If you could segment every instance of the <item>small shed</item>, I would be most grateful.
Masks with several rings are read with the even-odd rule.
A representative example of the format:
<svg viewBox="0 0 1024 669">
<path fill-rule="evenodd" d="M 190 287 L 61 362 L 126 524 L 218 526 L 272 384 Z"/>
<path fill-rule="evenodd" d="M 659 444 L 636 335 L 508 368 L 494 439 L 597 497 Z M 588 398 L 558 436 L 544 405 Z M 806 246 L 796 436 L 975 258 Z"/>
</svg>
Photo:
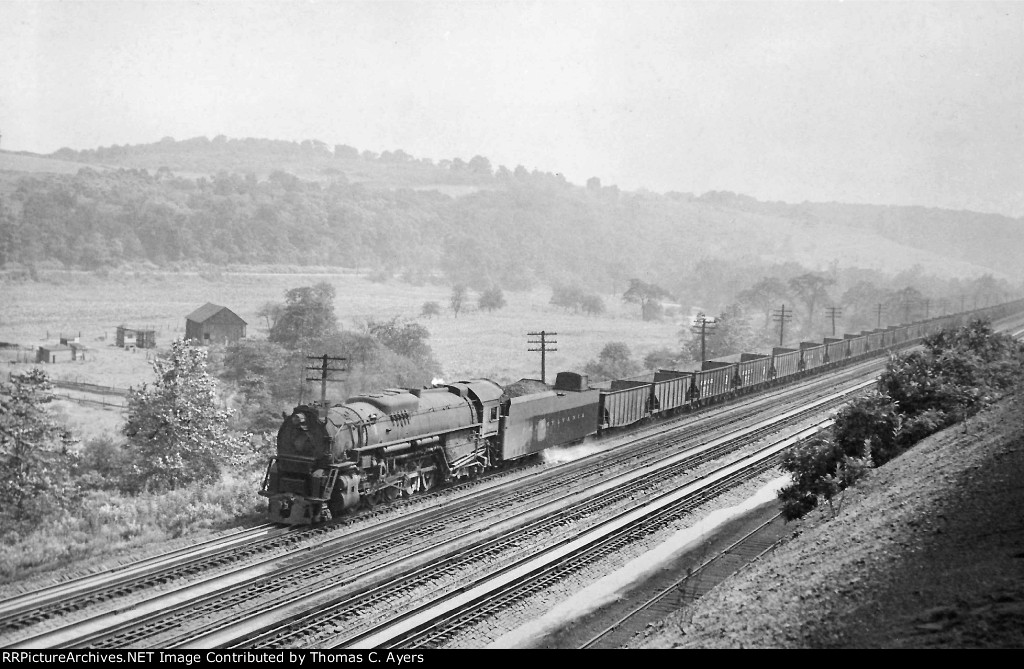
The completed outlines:
<svg viewBox="0 0 1024 669">
<path fill-rule="evenodd" d="M 59 344 L 49 344 L 38 347 L 37 351 L 36 362 L 51 364 L 60 362 L 73 360 L 73 351 L 70 346 Z"/>
<path fill-rule="evenodd" d="M 205 345 L 220 343 L 226 343 L 236 341 L 246 336 L 246 322 L 225 306 L 207 303 L 187 316 L 186 321 L 185 340 L 193 340 Z"/>
<path fill-rule="evenodd" d="M 139 329 L 131 328 L 121 325 L 116 328 L 116 346 L 123 348 L 154 348 L 156 345 L 155 330 L 151 329 Z"/>
</svg>

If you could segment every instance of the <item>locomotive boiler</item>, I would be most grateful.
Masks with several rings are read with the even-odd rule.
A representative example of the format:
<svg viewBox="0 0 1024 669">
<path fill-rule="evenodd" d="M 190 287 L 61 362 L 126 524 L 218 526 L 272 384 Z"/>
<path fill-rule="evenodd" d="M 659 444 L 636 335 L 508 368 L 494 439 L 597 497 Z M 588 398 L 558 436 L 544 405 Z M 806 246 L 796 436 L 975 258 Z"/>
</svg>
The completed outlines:
<svg viewBox="0 0 1024 669">
<path fill-rule="evenodd" d="M 269 499 L 268 518 L 272 523 L 307 524 L 326 521 L 358 506 L 371 506 L 457 479 L 475 475 L 490 467 L 496 455 L 502 387 L 485 378 L 421 389 L 390 389 L 373 394 L 352 397 L 343 404 L 330 406 L 325 403 L 298 406 L 284 420 L 277 435 L 277 456 L 270 460 L 260 493 Z"/>
</svg>

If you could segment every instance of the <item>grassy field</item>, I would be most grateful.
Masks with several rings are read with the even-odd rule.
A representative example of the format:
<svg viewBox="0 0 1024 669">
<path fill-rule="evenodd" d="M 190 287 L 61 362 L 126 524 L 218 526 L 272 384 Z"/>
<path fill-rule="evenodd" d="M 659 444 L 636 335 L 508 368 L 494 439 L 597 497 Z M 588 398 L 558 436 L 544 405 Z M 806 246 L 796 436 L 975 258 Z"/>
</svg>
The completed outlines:
<svg viewBox="0 0 1024 669">
<path fill-rule="evenodd" d="M 624 304 L 618 296 L 603 295 L 607 313 L 597 317 L 569 313 L 548 304 L 550 293 L 546 288 L 528 292 L 506 292 L 507 307 L 491 312 L 472 310 L 455 317 L 447 310 L 450 289 L 446 286 L 413 286 L 400 282 L 374 283 L 357 274 L 246 272 L 203 273 L 115 272 L 101 274 L 61 271 L 39 271 L 39 282 L 8 282 L 0 286 L 0 341 L 30 346 L 57 342 L 59 335 L 81 335 L 81 342 L 91 347 L 85 360 L 47 366 L 52 378 L 124 387 L 151 381 L 150 351 L 127 352 L 114 346 L 116 326 L 155 329 L 159 351 L 184 334 L 186 316 L 208 301 L 228 307 L 248 322 L 248 337 L 265 337 L 267 325 L 256 314 L 265 302 L 283 302 L 286 290 L 326 280 L 336 288 L 336 313 L 343 328 L 355 328 L 366 319 L 403 318 L 419 320 L 431 333 L 430 344 L 448 381 L 483 376 L 504 384 L 525 377 L 540 378 L 540 353 L 528 352 L 528 331 L 557 332 L 555 350 L 547 356 L 547 373 L 550 381 L 558 370 L 578 370 L 610 341 L 625 341 L 638 361 L 655 348 L 677 345 L 682 316 L 655 323 L 641 322 L 636 305 Z M 120 412 L 61 401 L 57 409 L 79 433 L 103 432 L 119 422 Z M 426 320 L 418 317 L 424 302 L 437 301 L 444 309 L 444 314 Z M 30 365 L 7 364 L 10 372 Z"/>
</svg>

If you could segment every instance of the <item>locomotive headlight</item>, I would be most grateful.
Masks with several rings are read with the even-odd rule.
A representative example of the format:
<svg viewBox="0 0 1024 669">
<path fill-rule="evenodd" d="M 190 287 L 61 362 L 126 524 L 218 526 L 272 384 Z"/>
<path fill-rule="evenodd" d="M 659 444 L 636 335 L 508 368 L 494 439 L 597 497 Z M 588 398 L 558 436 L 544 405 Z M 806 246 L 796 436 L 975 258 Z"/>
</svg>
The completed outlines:
<svg viewBox="0 0 1024 669">
<path fill-rule="evenodd" d="M 301 430 L 308 431 L 308 427 L 305 415 L 300 413 L 297 413 L 292 416 L 291 420 L 293 424 Z"/>
</svg>

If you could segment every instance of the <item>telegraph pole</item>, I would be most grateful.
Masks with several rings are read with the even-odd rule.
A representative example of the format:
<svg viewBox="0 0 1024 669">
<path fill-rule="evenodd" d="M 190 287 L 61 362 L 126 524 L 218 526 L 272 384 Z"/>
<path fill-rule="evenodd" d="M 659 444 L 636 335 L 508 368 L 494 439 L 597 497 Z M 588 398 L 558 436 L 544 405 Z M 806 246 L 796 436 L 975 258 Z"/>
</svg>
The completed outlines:
<svg viewBox="0 0 1024 669">
<path fill-rule="evenodd" d="M 708 327 L 710 326 L 712 335 L 717 322 L 713 319 L 709 319 L 702 313 L 699 317 L 695 318 L 691 331 L 695 334 L 699 334 L 701 338 L 701 364 L 706 360 L 706 337 L 708 333 Z"/>
<path fill-rule="evenodd" d="M 785 305 L 782 304 L 781 309 L 773 311 L 773 320 L 779 323 L 780 327 L 780 331 L 779 346 L 782 347 L 784 339 L 784 326 L 786 322 L 792 319 L 792 310 L 787 311 Z"/>
<path fill-rule="evenodd" d="M 339 381 L 342 379 L 328 379 L 330 373 L 348 371 L 343 367 L 330 367 L 331 363 L 345 363 L 348 359 L 340 357 L 332 357 L 325 354 L 321 356 L 306 356 L 307 361 L 320 361 L 319 365 L 305 367 L 305 371 L 320 372 L 319 377 L 306 377 L 306 381 L 315 381 L 319 380 L 321 383 L 321 394 L 320 403 L 323 410 L 326 411 L 326 387 L 328 381 Z"/>
<path fill-rule="evenodd" d="M 541 351 L 541 379 L 542 383 L 546 383 L 546 353 L 557 351 L 557 348 L 549 348 L 548 344 L 557 344 L 556 340 L 547 338 L 558 334 L 554 332 L 539 331 L 541 332 L 530 332 L 527 336 L 534 337 L 539 337 L 539 339 L 532 340 L 528 340 L 528 344 L 539 345 L 539 348 L 528 348 L 528 351 L 534 352 Z"/>
<path fill-rule="evenodd" d="M 835 321 L 836 317 L 842 315 L 842 308 L 836 307 L 828 307 L 826 310 L 828 315 L 831 319 L 832 329 L 832 336 L 835 337 L 836 332 Z"/>
<path fill-rule="evenodd" d="M 881 316 L 883 309 L 883 304 L 878 302 L 877 309 L 877 323 L 876 328 L 880 330 L 881 324 Z"/>
</svg>

